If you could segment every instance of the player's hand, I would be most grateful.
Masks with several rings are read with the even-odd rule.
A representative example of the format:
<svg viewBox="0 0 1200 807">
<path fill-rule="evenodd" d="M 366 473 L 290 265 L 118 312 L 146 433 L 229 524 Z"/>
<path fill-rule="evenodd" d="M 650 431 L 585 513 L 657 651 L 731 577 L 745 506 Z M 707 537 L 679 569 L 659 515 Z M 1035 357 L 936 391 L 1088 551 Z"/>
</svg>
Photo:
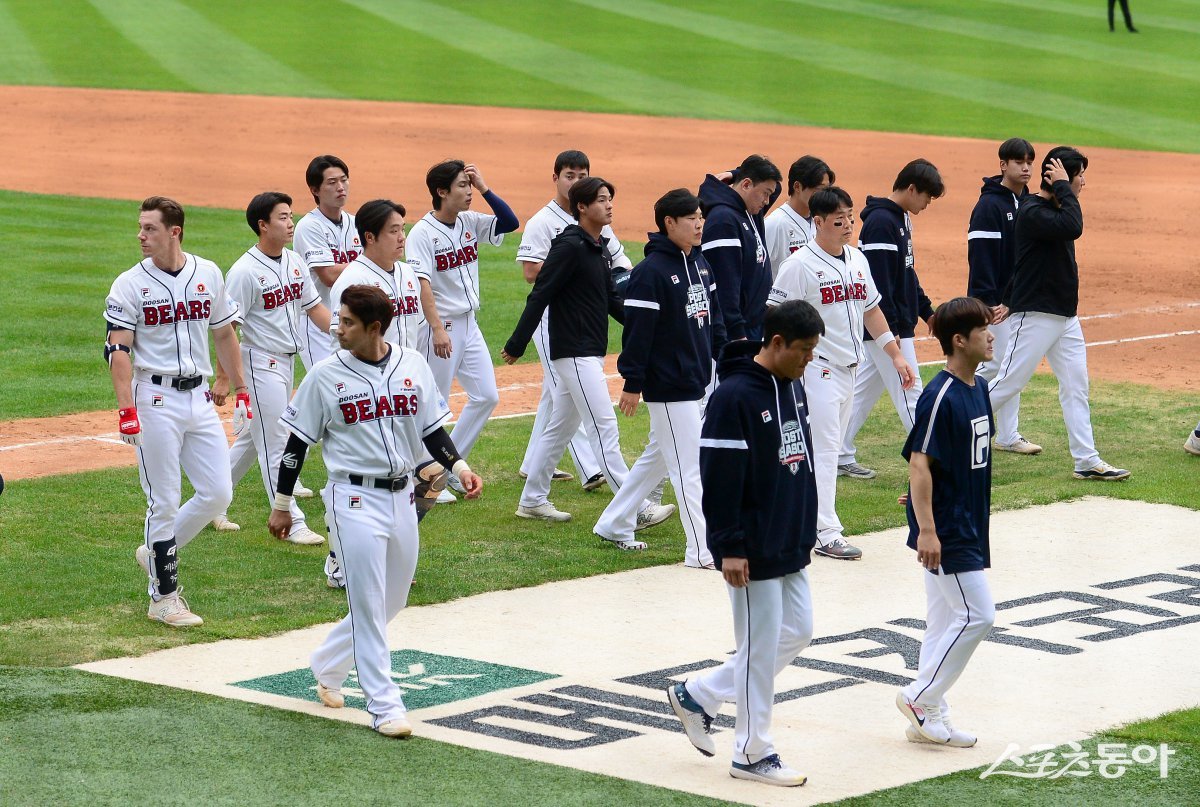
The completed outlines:
<svg viewBox="0 0 1200 807">
<path fill-rule="evenodd" d="M 439 357 L 445 359 L 450 358 L 452 351 L 452 342 L 447 331 L 444 327 L 435 329 L 432 333 L 432 342 L 435 354 Z"/>
<path fill-rule="evenodd" d="M 935 532 L 922 530 L 918 533 L 917 546 L 917 558 L 923 567 L 931 571 L 939 569 L 941 557 L 941 544 Z"/>
<path fill-rule="evenodd" d="M 893 363 L 894 367 L 899 375 L 902 383 L 902 388 L 906 390 L 910 389 L 915 385 L 916 375 L 914 368 L 909 364 L 905 358 L 901 355 L 894 358 Z"/>
<path fill-rule="evenodd" d="M 132 446 L 141 446 L 141 429 L 136 407 L 119 409 L 119 431 L 123 442 Z"/>
<path fill-rule="evenodd" d="M 721 567 L 723 576 L 726 582 L 731 586 L 735 588 L 739 588 L 746 587 L 749 581 L 749 571 L 747 558 L 739 558 L 723 557 Z"/>
<path fill-rule="evenodd" d="M 250 400 L 248 392 L 240 392 L 236 394 L 234 411 L 232 423 L 235 435 L 239 434 L 245 429 L 247 422 L 253 418 Z"/>
<path fill-rule="evenodd" d="M 519 357 L 513 356 L 508 354 L 506 350 L 502 349 L 500 354 L 503 361 L 508 365 L 512 365 L 517 362 Z"/>
<path fill-rule="evenodd" d="M 640 393 L 633 393 L 623 391 L 620 396 L 618 403 L 618 407 L 622 413 L 629 417 L 633 417 L 636 413 L 641 396 Z"/>
<path fill-rule="evenodd" d="M 483 487 L 483 481 L 475 472 L 468 470 L 459 475 L 459 480 L 466 492 L 465 496 L 469 499 L 476 499 L 480 497 Z"/>
<path fill-rule="evenodd" d="M 290 511 L 271 509 L 268 521 L 268 529 L 271 535 L 278 539 L 286 539 L 290 533 L 293 523 L 292 517 Z"/>
<path fill-rule="evenodd" d="M 470 182 L 481 194 L 488 192 L 489 189 L 480 172 L 475 164 L 466 164 L 464 170 Z"/>
<path fill-rule="evenodd" d="M 715 174 L 714 173 L 714 178 L 723 183 L 727 184 L 731 184 L 733 179 L 733 172 L 728 170 Z"/>
<path fill-rule="evenodd" d="M 1009 317 L 1010 311 L 1003 303 L 991 308 L 993 316 L 992 324 L 999 324 Z"/>
<path fill-rule="evenodd" d="M 1069 181 L 1069 175 L 1060 159 L 1055 158 L 1048 162 L 1048 166 L 1044 174 L 1046 181 L 1052 184 L 1057 181 Z"/>
<path fill-rule="evenodd" d="M 230 389 L 230 383 L 228 377 L 222 373 L 218 373 L 215 377 L 211 389 L 214 404 L 219 407 L 224 406 Z"/>
</svg>

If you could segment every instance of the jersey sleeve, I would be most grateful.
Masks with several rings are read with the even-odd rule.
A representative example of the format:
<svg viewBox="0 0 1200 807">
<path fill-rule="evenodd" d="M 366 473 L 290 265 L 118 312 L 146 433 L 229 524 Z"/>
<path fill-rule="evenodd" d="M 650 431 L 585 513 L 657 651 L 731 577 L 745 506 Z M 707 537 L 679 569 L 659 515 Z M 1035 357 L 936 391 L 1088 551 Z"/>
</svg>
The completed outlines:
<svg viewBox="0 0 1200 807">
<path fill-rule="evenodd" d="M 489 243 L 494 246 L 501 246 L 505 234 L 497 231 L 497 216 L 493 214 L 486 214 L 473 211 L 466 211 L 460 214 L 460 218 L 464 218 L 463 225 L 472 229 L 480 243 Z"/>
<path fill-rule="evenodd" d="M 632 262 L 625 252 L 624 246 L 612 230 L 610 226 L 606 225 L 602 231 L 602 235 L 608 239 L 607 244 L 607 249 L 614 269 L 620 269 L 631 270 L 633 267 Z"/>
<path fill-rule="evenodd" d="M 967 238 L 968 276 L 968 294 L 977 297 L 990 307 L 1001 303 L 1001 279 L 1006 273 L 1003 266 L 1003 231 L 1005 226 L 1000 208 L 981 198 L 973 210 L 969 223 Z"/>
<path fill-rule="evenodd" d="M 777 276 L 781 269 L 782 264 L 789 254 L 789 240 L 787 232 L 787 223 L 783 215 L 776 212 L 767 217 L 765 221 L 765 238 L 767 250 Z"/>
<path fill-rule="evenodd" d="M 336 260 L 323 232 L 318 227 L 307 224 L 312 220 L 305 217 L 295 229 L 293 239 L 293 246 L 309 269 L 316 266 L 328 266 L 336 264 Z"/>
<path fill-rule="evenodd" d="M 230 298 L 225 282 L 219 270 L 214 270 L 213 275 L 212 309 L 210 316 L 210 330 L 216 330 L 241 318 L 240 310 L 237 303 Z"/>
<path fill-rule="evenodd" d="M 323 438 L 330 422 L 330 412 L 323 393 L 327 382 L 324 374 L 319 367 L 310 371 L 305 377 L 286 408 L 280 420 L 285 427 L 309 445 L 313 445 Z"/>
<path fill-rule="evenodd" d="M 654 337 L 660 312 L 660 299 L 669 299 L 658 290 L 657 275 L 651 268 L 643 268 L 631 273 L 624 297 L 625 319 L 622 336 L 623 344 L 617 363 L 618 372 L 624 380 L 623 391 L 631 393 L 639 393 L 643 391 L 650 355 L 655 346 Z"/>
<path fill-rule="evenodd" d="M 861 252 L 856 255 L 851 253 L 860 267 L 865 269 L 864 273 L 863 281 L 866 288 L 866 301 L 864 306 L 864 310 L 869 310 L 874 307 L 881 306 L 883 301 L 883 296 L 875 280 L 871 265 L 864 255 Z M 891 327 L 889 319 L 889 327 Z"/>
<path fill-rule="evenodd" d="M 746 323 L 741 304 L 742 286 L 742 255 L 743 251 L 738 222 L 730 216 L 713 216 L 705 226 L 702 246 L 703 254 L 715 273 L 718 289 L 718 294 L 725 320 L 726 329 L 731 339 L 740 339 L 746 337 Z"/>
<path fill-rule="evenodd" d="M 341 274 L 331 289 L 330 294 L 330 334 L 335 333 L 340 320 L 340 298 L 348 286 L 351 285 L 353 276 L 353 268 L 349 268 Z"/>
<path fill-rule="evenodd" d="M 952 382 L 943 376 L 942 385 L 927 387 L 919 399 L 916 408 L 913 427 L 902 451 L 902 455 L 906 461 L 910 460 L 912 453 L 919 452 L 940 463 L 945 459 L 945 452 L 953 450 L 951 446 L 952 418 L 951 405 L 946 394 Z"/>
<path fill-rule="evenodd" d="M 522 239 L 518 248 L 516 262 L 521 263 L 526 262 L 539 263 L 544 261 L 548 253 L 553 234 L 551 227 L 546 224 L 544 217 L 536 216 L 526 223 L 526 228 L 522 235 Z"/>
<path fill-rule="evenodd" d="M 803 300 L 807 295 L 807 274 L 804 270 L 802 262 L 799 258 L 789 257 L 780 265 L 778 274 L 768 295 L 767 306 L 776 306 L 791 300 Z"/>
<path fill-rule="evenodd" d="M 702 509 L 706 519 L 710 547 L 720 547 L 720 554 L 729 557 L 746 557 L 746 539 L 740 523 L 740 513 L 746 469 L 750 460 L 750 437 L 740 410 L 738 391 L 735 384 L 719 385 L 708 400 L 700 441 L 700 469 L 702 485 Z"/>
<path fill-rule="evenodd" d="M 124 276 L 117 278 L 112 285 L 106 300 L 105 320 L 113 326 L 130 330 L 136 330 L 139 313 L 138 303 L 132 294 L 130 285 L 123 282 Z"/>
<path fill-rule="evenodd" d="M 303 291 L 300 302 L 302 310 L 306 311 L 310 310 L 323 301 L 314 283 L 309 278 L 307 272 L 304 272 L 298 280 L 303 286 Z M 294 252 L 288 260 L 299 262 L 303 270 L 303 263 Z"/>
<path fill-rule="evenodd" d="M 258 292 L 258 285 L 251 272 L 242 269 L 236 265 L 230 271 L 226 279 L 226 291 L 230 300 L 236 304 L 238 311 L 236 320 L 243 323 L 247 314 L 252 309 L 255 297 Z"/>
<path fill-rule="evenodd" d="M 417 223 L 410 232 L 405 247 L 405 260 L 413 269 L 418 278 L 423 278 L 432 283 L 432 276 L 436 265 L 429 234 L 429 227 L 422 220 Z"/>
<path fill-rule="evenodd" d="M 900 312 L 895 299 L 902 289 L 902 276 L 903 258 L 900 252 L 900 246 L 891 223 L 885 214 L 881 213 L 870 217 L 864 223 L 861 231 L 859 248 L 869 264 L 872 283 L 878 295 L 869 295 L 868 300 L 878 296 L 878 305 L 884 314 L 890 329 L 896 331 L 899 326 Z M 869 302 L 867 308 L 875 306 Z"/>
</svg>

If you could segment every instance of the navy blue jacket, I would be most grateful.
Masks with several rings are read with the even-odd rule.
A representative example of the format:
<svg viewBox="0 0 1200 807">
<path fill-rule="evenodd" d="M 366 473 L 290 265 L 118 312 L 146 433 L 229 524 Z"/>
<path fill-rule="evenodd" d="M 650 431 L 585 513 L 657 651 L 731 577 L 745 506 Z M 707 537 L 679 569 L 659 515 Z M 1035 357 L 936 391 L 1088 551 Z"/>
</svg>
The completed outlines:
<svg viewBox="0 0 1200 807">
<path fill-rule="evenodd" d="M 817 492 L 813 472 L 809 413 L 802 383 L 779 378 L 753 360 L 763 345 L 759 342 L 729 342 L 718 366 L 719 385 L 709 398 L 700 443 L 700 466 L 703 489 L 702 508 L 707 524 L 707 542 L 718 569 L 726 557 L 747 558 L 750 580 L 766 580 L 790 574 L 808 566 L 816 539 Z"/>
<path fill-rule="evenodd" d="M 713 357 L 717 355 L 726 340 L 716 293 L 716 284 L 700 249 L 693 249 L 687 256 L 663 234 L 651 233 L 645 248 L 645 259 L 633 268 L 624 292 L 625 318 L 621 352 L 617 365 L 626 392 L 641 394 L 646 401 L 669 402 L 700 400 L 711 378 Z"/>
<path fill-rule="evenodd" d="M 765 245 L 765 214 L 781 193 L 781 185 L 777 187 L 768 204 L 756 215 L 749 215 L 742 199 L 734 189 L 711 175 L 707 175 L 698 192 L 705 218 L 702 250 L 716 277 L 717 290 L 728 339 L 761 339 L 767 298 L 772 282 L 771 261 Z"/>
<path fill-rule="evenodd" d="M 881 296 L 880 309 L 885 316 L 890 330 L 899 338 L 914 338 L 916 322 L 926 320 L 934 313 L 931 301 L 921 287 L 915 269 L 910 224 L 904 210 L 890 199 L 868 196 L 861 217 L 860 248 L 868 260 L 874 282 Z M 864 330 L 864 339 L 871 340 L 871 335 Z"/>
<path fill-rule="evenodd" d="M 1028 193 L 1024 188 L 1019 197 L 1001 183 L 1001 176 L 984 178 L 979 198 L 971 214 L 967 235 L 969 272 L 967 295 L 978 298 L 991 307 L 1001 303 L 1004 291 L 1011 280 L 1015 263 L 1015 232 L 1017 213 L 1021 202 Z"/>
<path fill-rule="evenodd" d="M 1067 180 L 1058 180 L 1051 186 L 1056 199 L 1045 199 L 1033 193 L 1024 199 L 1017 217 L 1016 233 L 1016 262 L 1012 281 L 1005 295 L 1005 302 L 1012 312 L 1041 312 L 1064 317 L 1077 316 L 1079 280 L 1074 243 L 1083 233 L 1083 218 L 1079 201 Z"/>
</svg>

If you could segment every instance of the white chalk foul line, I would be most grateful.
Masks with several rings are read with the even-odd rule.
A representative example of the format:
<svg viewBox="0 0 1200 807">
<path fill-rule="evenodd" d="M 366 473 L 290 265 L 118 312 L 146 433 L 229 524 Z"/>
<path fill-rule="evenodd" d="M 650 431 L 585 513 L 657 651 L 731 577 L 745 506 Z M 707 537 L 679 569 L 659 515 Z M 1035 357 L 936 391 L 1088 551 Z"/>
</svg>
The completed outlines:
<svg viewBox="0 0 1200 807">
<path fill-rule="evenodd" d="M 1195 335 L 1200 334 L 1200 330 L 1187 330 L 1175 332 L 1097 341 L 1085 343 L 1086 348 L 1107 346 L 1144 341 Z M 917 366 L 932 366 L 944 364 L 945 359 L 922 362 Z"/>
</svg>

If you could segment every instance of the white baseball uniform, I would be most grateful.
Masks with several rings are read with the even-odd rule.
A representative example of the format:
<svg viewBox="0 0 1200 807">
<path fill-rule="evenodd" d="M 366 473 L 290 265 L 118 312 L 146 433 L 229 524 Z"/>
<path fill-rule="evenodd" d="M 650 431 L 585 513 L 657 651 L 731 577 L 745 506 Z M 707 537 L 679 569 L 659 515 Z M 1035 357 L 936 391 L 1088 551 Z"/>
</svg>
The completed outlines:
<svg viewBox="0 0 1200 807">
<path fill-rule="evenodd" d="M 784 261 L 768 298 L 768 305 L 777 305 L 790 300 L 802 299 L 813 305 L 821 315 L 826 329 L 804 374 L 804 385 L 810 409 L 815 474 L 818 493 L 818 545 L 823 546 L 842 536 L 843 528 L 835 509 L 837 463 L 842 441 L 851 414 L 857 368 L 866 358 L 863 336 L 865 311 L 879 306 L 881 297 L 874 284 L 866 257 L 857 248 L 845 246 L 841 258 L 831 255 L 814 242 L 807 244 Z"/>
<path fill-rule="evenodd" d="M 370 285 L 381 289 L 392 303 L 394 318 L 384 336 L 385 340 L 413 350 L 418 348 L 419 335 L 424 316 L 420 300 L 420 287 L 416 276 L 410 265 L 399 260 L 389 269 L 381 268 L 365 255 L 361 255 L 348 265 L 332 288 L 330 294 L 331 311 L 330 332 L 331 345 L 335 350 L 338 343 L 335 335 L 340 319 L 340 300 L 345 289 L 352 285 Z"/>
<path fill-rule="evenodd" d="M 307 311 L 320 304 L 320 298 L 310 282 L 307 268 L 297 253 L 285 248 L 279 260 L 273 259 L 254 246 L 235 262 L 227 275 L 226 286 L 229 297 L 238 305 L 241 328 L 241 351 L 245 380 L 255 417 L 236 439 L 230 450 L 231 478 L 235 488 L 257 458 L 269 505 L 274 500 L 279 466 L 287 436 L 286 430 L 279 421 L 293 392 L 295 355 L 300 352 Z M 305 515 L 293 500 L 291 513 L 295 530 L 306 525 Z"/>
<path fill-rule="evenodd" d="M 345 580 L 349 611 L 311 656 L 311 667 L 319 683 L 340 690 L 351 668 L 355 667 L 375 727 L 407 714 L 399 689 L 392 677 L 386 631 L 388 622 L 405 606 L 417 562 L 419 544 L 412 478 L 418 457 L 425 451 L 421 440 L 442 426 L 449 417 L 429 368 L 418 352 L 392 345 L 388 356 L 378 364 L 364 362 L 343 349 L 314 367 L 304 379 L 283 416 L 283 425 L 309 445 L 323 440 L 323 456 L 330 480 L 322 492 L 331 545 L 335 547 Z"/>
<path fill-rule="evenodd" d="M 573 217 L 558 204 L 556 200 L 552 200 L 529 219 L 525 226 L 516 259 L 518 263 L 544 261 L 549 251 L 551 242 L 566 226 L 575 223 Z M 539 441 L 552 414 L 553 391 L 559 382 L 549 355 L 548 342 L 545 326 L 549 313 L 548 308 L 531 339 L 538 354 L 543 370 L 541 393 L 526 451 L 521 464 L 521 471 L 528 475 L 530 461 L 535 445 Z M 582 424 L 567 447 L 583 483 L 602 470 L 590 446 L 586 432 Z M 600 233 L 608 240 L 606 245 L 614 267 L 630 269 L 632 265 L 620 241 L 607 224 Z"/>
<path fill-rule="evenodd" d="M 112 326 L 132 331 L 133 396 L 144 439 L 138 449 L 139 478 L 148 502 L 143 538 L 150 551 L 151 574 L 148 590 L 153 600 L 161 599 L 157 580 L 176 579 L 175 561 L 162 567 L 154 544 L 174 542 L 177 549 L 187 544 L 211 519 L 225 511 L 232 498 L 227 438 L 212 403 L 206 378 L 213 373 L 209 353 L 209 331 L 232 324 L 239 310 L 228 298 L 220 269 L 212 262 L 184 252 L 184 269 L 174 274 L 162 271 L 148 257 L 116 278 L 107 297 L 105 318 Z M 196 493 L 181 507 L 181 465 Z"/>
<path fill-rule="evenodd" d="M 474 314 L 480 308 L 478 248 L 480 243 L 501 244 L 505 234 L 496 232 L 496 215 L 465 211 L 459 214 L 453 226 L 447 226 L 428 213 L 413 226 L 407 237 L 406 255 L 416 275 L 430 283 L 437 309 L 451 341 L 452 351 L 448 358 L 438 357 L 433 350 L 431 329 L 426 325 L 421 332 L 421 350 L 432 371 L 445 400 L 449 400 L 452 382 L 457 379 L 469 398 L 454 426 L 454 442 L 461 455 L 466 458 L 499 400 L 491 356 Z"/>
<path fill-rule="evenodd" d="M 783 262 L 788 256 L 815 238 L 815 228 L 811 219 L 801 216 L 786 202 L 765 218 L 765 227 L 766 245 L 775 277 L 777 277 Z"/>
<path fill-rule="evenodd" d="M 330 290 L 313 271 L 313 267 L 343 264 L 354 261 L 363 251 L 355 226 L 354 215 L 343 211 L 339 222 L 332 222 L 316 207 L 295 225 L 293 246 L 308 267 L 310 276 L 309 280 L 325 305 L 330 308 Z M 323 333 L 309 320 L 302 332 L 301 358 L 307 370 L 336 350 L 336 345 L 331 345 L 327 334 Z"/>
</svg>

